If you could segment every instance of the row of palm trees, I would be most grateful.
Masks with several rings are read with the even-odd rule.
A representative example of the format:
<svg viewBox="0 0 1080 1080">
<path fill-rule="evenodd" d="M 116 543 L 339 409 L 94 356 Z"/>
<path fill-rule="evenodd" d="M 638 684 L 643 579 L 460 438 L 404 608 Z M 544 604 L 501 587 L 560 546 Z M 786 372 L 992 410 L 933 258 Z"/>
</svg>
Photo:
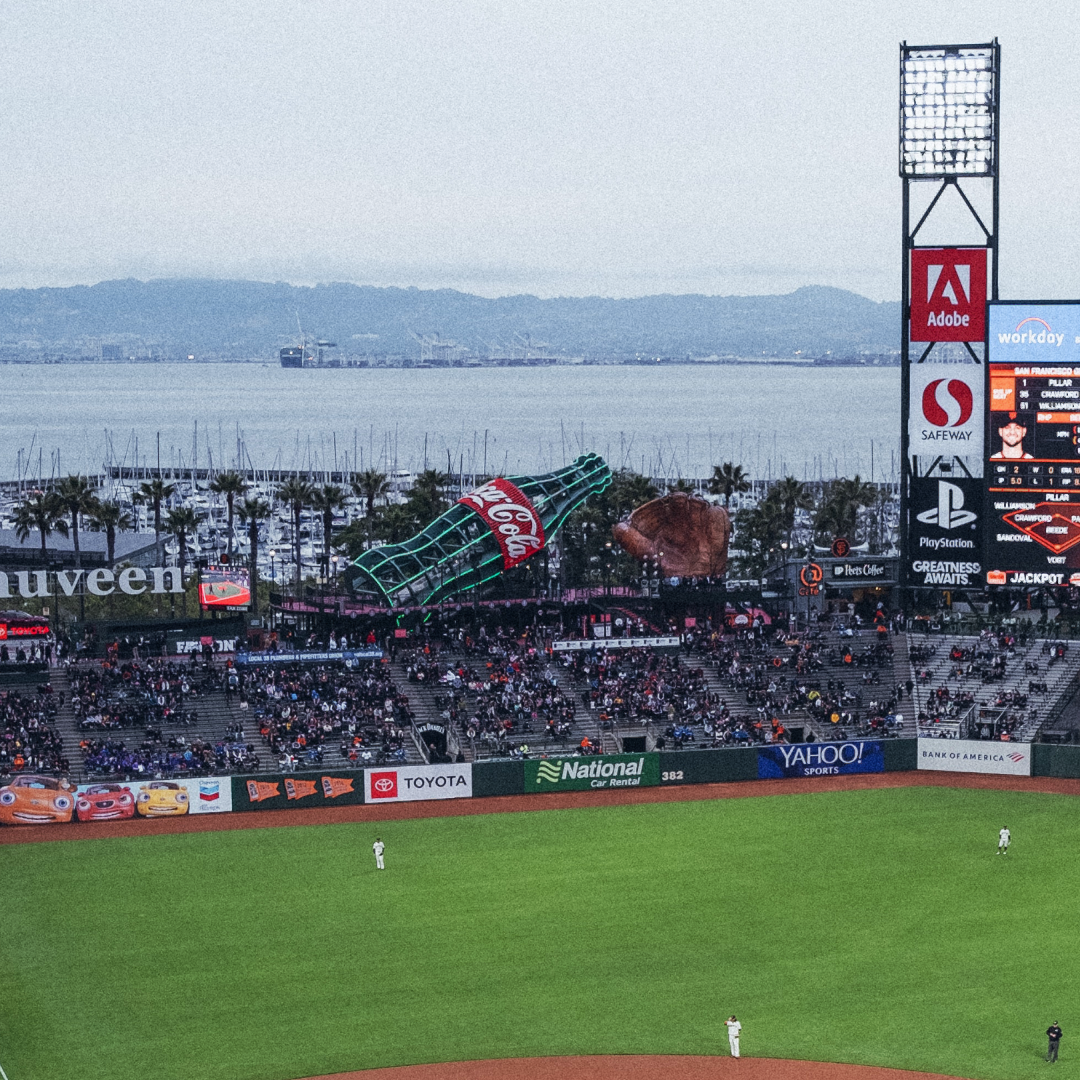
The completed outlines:
<svg viewBox="0 0 1080 1080">
<path fill-rule="evenodd" d="M 81 566 L 80 532 L 89 523 L 106 532 L 107 562 L 114 563 L 116 534 L 134 528 L 133 520 L 121 502 L 101 498 L 88 477 L 68 475 L 46 489 L 32 492 L 15 510 L 15 531 L 24 543 L 35 531 L 40 537 L 42 563 L 48 560 L 47 540 L 54 532 L 72 538 L 76 567 Z M 334 514 L 346 505 L 347 490 L 334 484 L 315 486 L 300 477 L 294 477 L 279 486 L 275 496 L 289 506 L 292 519 L 296 580 L 300 580 L 300 522 L 303 511 L 310 507 L 322 516 L 324 558 L 329 561 Z M 210 491 L 225 497 L 227 516 L 226 553 L 231 560 L 233 552 L 234 523 L 237 517 L 247 526 L 253 582 L 258 552 L 258 524 L 271 516 L 271 506 L 263 499 L 248 495 L 248 481 L 238 472 L 220 472 L 210 484 Z M 202 518 L 191 506 L 167 507 L 177 488 L 159 477 L 141 484 L 132 501 L 148 506 L 152 511 L 156 541 L 165 533 L 177 536 L 179 567 L 186 569 L 189 540 Z M 353 476 L 350 486 L 352 494 L 363 500 L 366 516 L 373 516 L 376 502 L 390 491 L 388 476 L 371 468 Z"/>
</svg>

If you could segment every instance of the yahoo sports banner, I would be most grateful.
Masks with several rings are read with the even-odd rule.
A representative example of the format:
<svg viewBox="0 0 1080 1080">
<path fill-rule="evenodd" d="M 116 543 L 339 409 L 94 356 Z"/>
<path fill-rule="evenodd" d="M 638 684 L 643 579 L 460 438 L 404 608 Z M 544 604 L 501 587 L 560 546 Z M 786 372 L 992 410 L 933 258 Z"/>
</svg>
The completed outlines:
<svg viewBox="0 0 1080 1080">
<path fill-rule="evenodd" d="M 1031 744 L 1025 743 L 919 738 L 917 764 L 918 770 L 926 770 L 1031 776 Z"/>
<path fill-rule="evenodd" d="M 839 743 L 779 744 L 758 748 L 758 778 L 785 778 L 884 772 L 884 756 L 881 744 L 877 742 L 852 741 Z"/>
<path fill-rule="evenodd" d="M 472 797 L 472 767 L 469 762 L 418 766 L 382 767 L 365 770 L 364 801 L 368 803 L 464 798 Z"/>
</svg>

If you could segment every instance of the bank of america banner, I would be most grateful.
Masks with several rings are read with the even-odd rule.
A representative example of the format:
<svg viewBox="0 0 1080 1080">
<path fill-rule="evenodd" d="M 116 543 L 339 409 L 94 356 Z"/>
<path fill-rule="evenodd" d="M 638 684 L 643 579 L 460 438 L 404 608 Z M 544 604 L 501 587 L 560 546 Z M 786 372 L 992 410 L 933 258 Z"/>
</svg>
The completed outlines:
<svg viewBox="0 0 1080 1080">
<path fill-rule="evenodd" d="M 959 772 L 1018 775 L 1031 776 L 1031 745 L 1024 743 L 919 738 L 918 743 L 918 769 Z"/>
<path fill-rule="evenodd" d="M 785 778 L 884 772 L 883 751 L 880 742 L 853 741 L 840 743 L 780 744 L 758 748 L 758 778 Z"/>
<path fill-rule="evenodd" d="M 385 767 L 365 770 L 365 802 L 369 803 L 464 798 L 472 797 L 472 766 L 468 762 L 421 766 Z"/>
</svg>

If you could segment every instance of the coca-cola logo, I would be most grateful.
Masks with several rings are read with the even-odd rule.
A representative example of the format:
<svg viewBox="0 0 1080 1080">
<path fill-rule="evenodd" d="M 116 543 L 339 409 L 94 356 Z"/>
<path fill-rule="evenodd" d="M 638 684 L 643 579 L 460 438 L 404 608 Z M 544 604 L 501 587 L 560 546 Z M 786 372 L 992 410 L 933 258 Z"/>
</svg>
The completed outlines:
<svg viewBox="0 0 1080 1080">
<path fill-rule="evenodd" d="M 965 424 L 971 417 L 973 409 L 973 395 L 970 387 L 962 379 L 935 379 L 925 387 L 922 397 L 922 411 L 925 418 L 930 424 L 939 427 L 959 427 Z M 944 384 L 946 399 L 943 403 L 939 388 Z"/>
<path fill-rule="evenodd" d="M 510 569 L 544 547 L 545 540 L 544 529 L 538 512 L 526 495 L 512 483 L 503 478 L 497 478 L 458 499 L 460 503 L 475 511 L 491 529 L 502 551 L 505 569 Z"/>
</svg>

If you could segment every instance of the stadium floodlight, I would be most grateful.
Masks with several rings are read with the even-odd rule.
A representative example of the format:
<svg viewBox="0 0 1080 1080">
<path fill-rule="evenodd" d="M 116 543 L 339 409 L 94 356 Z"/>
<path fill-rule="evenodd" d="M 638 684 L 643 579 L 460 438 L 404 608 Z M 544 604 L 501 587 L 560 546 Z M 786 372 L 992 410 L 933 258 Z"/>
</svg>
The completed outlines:
<svg viewBox="0 0 1080 1080">
<path fill-rule="evenodd" d="M 962 176 L 991 177 L 996 175 L 997 153 L 999 46 L 996 42 L 985 45 L 917 47 L 901 46 L 900 89 L 900 175 L 906 179 L 943 179 Z"/>
</svg>

